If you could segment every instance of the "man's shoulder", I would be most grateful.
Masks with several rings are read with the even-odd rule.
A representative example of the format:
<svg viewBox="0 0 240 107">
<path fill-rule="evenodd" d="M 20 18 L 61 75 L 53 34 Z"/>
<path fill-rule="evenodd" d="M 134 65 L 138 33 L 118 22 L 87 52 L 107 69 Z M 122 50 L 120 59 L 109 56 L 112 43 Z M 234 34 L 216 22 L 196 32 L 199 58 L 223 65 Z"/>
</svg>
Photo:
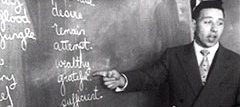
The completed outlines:
<svg viewBox="0 0 240 107">
<path fill-rule="evenodd" d="M 230 59 L 231 57 L 231 59 L 236 61 L 239 62 L 240 62 L 240 55 L 237 53 L 229 49 L 222 46 L 222 48 L 226 54 L 227 55 L 228 55 Z"/>
<path fill-rule="evenodd" d="M 189 43 L 189 44 L 180 45 L 167 48 L 166 51 L 170 52 L 174 52 L 175 54 L 175 52 L 179 53 L 183 52 L 187 50 L 189 50 L 193 48 L 193 43 Z"/>
</svg>

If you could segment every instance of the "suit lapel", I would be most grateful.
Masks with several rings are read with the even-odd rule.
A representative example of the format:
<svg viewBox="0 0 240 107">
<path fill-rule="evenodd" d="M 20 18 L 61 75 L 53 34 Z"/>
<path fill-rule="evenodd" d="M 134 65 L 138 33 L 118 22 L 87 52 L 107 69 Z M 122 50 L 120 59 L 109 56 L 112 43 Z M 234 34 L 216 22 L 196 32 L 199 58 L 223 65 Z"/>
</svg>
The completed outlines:
<svg viewBox="0 0 240 107">
<path fill-rule="evenodd" d="M 220 83 L 224 78 L 228 70 L 228 67 L 227 67 L 229 63 L 228 61 L 229 61 L 227 57 L 228 57 L 228 54 L 225 53 L 225 49 L 220 45 L 220 46 L 214 58 L 214 61 L 212 65 L 211 64 L 211 68 L 209 74 L 208 79 L 206 83 L 205 88 L 202 90 L 205 91 L 209 90 L 209 88 L 213 88 L 219 85 Z"/>
<path fill-rule="evenodd" d="M 195 96 L 199 96 L 198 95 L 202 88 L 202 85 L 200 75 L 199 68 L 198 66 L 196 57 L 193 45 L 193 43 L 190 44 L 185 46 L 183 56 L 180 52 L 179 57 L 180 58 L 182 63 L 182 67 L 183 67 L 188 79 L 188 81 L 190 85 Z"/>
<path fill-rule="evenodd" d="M 215 96 L 212 94 L 215 92 L 219 85 L 223 80 L 227 73 L 228 69 L 227 65 L 229 62 L 228 58 L 226 57 L 230 56 L 224 51 L 226 51 L 220 44 L 220 46 L 214 58 L 214 62 L 212 63 L 208 78 L 206 83 L 204 87 L 200 93 L 199 92 L 199 96 L 196 101 L 194 105 L 201 105 L 205 100 L 211 98 L 209 97 L 219 97 L 215 95 Z M 213 96 L 208 96 L 211 95 Z"/>
</svg>

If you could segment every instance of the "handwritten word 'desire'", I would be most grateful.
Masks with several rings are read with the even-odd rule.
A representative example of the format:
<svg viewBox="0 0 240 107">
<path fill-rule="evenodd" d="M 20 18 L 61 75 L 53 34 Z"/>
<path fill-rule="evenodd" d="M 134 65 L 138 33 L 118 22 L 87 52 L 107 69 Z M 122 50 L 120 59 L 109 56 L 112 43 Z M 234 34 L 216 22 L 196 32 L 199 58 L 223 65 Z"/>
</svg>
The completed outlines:
<svg viewBox="0 0 240 107">
<path fill-rule="evenodd" d="M 0 102 L 8 101 L 10 104 L 7 106 L 5 107 L 13 107 L 14 106 L 13 101 L 11 96 L 10 91 L 13 91 L 16 87 L 17 84 L 15 78 L 13 74 L 10 75 L 12 76 L 7 77 L 9 76 L 3 75 L 1 76 L 0 79 L 1 82 L 7 81 L 8 82 L 12 82 L 10 85 L 5 87 L 5 91 L 7 92 L 0 92 L 1 96 L 0 97 Z"/>
<path fill-rule="evenodd" d="M 52 0 L 52 4 L 53 6 L 52 10 L 52 14 L 54 17 L 69 18 L 81 20 L 83 19 L 82 13 L 80 12 L 75 11 L 71 10 L 62 10 L 58 8 L 57 2 L 54 2 L 54 0 Z"/>
<path fill-rule="evenodd" d="M 80 107 L 79 104 L 79 103 L 83 102 L 96 101 L 97 101 L 103 98 L 103 96 L 98 96 L 99 89 L 98 91 L 97 87 L 95 87 L 95 90 L 94 88 L 93 93 L 85 94 L 72 93 L 72 96 L 68 99 L 63 99 L 60 106 L 63 107 L 69 107 L 67 106 L 76 107 Z"/>
<path fill-rule="evenodd" d="M 66 90 L 66 86 L 64 85 L 70 82 L 74 83 L 75 82 L 79 82 L 79 90 L 82 91 L 84 90 L 84 81 L 89 82 L 87 81 L 91 81 L 91 79 L 89 79 L 90 74 L 90 70 L 89 69 L 84 72 L 81 70 L 78 72 L 73 71 L 72 73 L 68 75 L 65 73 L 62 74 L 58 76 L 58 83 L 62 84 L 61 85 L 60 90 L 62 96 L 65 96 Z"/>
<path fill-rule="evenodd" d="M 21 41 L 21 47 L 23 51 L 26 51 L 27 45 L 27 39 L 29 39 L 36 40 L 35 35 L 30 29 L 31 28 L 26 28 L 25 27 L 24 32 L 20 32 L 11 34 L 2 34 L 0 31 L 0 49 L 2 49 L 2 50 L 6 48 L 6 41 L 12 41 L 16 39 L 22 40 Z"/>
</svg>

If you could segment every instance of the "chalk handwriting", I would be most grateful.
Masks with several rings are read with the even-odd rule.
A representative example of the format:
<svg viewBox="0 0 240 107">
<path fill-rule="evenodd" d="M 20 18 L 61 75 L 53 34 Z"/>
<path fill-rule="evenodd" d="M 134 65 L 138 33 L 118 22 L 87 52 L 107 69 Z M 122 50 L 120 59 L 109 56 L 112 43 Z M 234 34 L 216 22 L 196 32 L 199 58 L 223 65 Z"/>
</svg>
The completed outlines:
<svg viewBox="0 0 240 107">
<path fill-rule="evenodd" d="M 0 28 L 2 32 L 5 32 L 6 28 L 6 22 L 11 23 L 18 23 L 18 24 L 22 23 L 26 24 L 27 23 L 31 23 L 27 16 L 26 10 L 24 8 L 23 11 L 24 15 L 22 16 L 23 15 L 19 15 L 13 16 L 9 15 L 9 11 L 7 10 L 0 10 L 0 26 L 1 26 Z"/>
<path fill-rule="evenodd" d="M 79 29 L 81 30 L 77 29 L 80 27 L 77 25 L 77 28 L 69 29 L 70 28 L 66 29 L 62 28 L 64 27 L 59 27 L 58 24 L 54 23 L 55 24 L 51 27 L 55 29 L 55 33 L 59 36 L 74 35 L 78 36 L 83 35 L 85 36 L 86 34 L 84 29 Z"/>
<path fill-rule="evenodd" d="M 72 57 L 72 61 L 62 60 L 56 60 L 55 63 L 57 68 L 63 68 L 67 69 L 76 68 L 81 68 L 79 69 L 84 68 L 91 68 L 90 63 L 88 61 L 84 61 L 82 56 L 82 52 L 80 50 L 79 55 L 79 56 Z"/>
<path fill-rule="evenodd" d="M 67 18 L 71 18 L 81 20 L 83 19 L 82 13 L 80 12 L 75 11 L 71 10 L 63 10 L 58 8 L 57 2 L 54 2 L 54 0 L 52 0 L 52 6 L 53 4 L 52 11 L 52 15 L 55 17 Z"/>
<path fill-rule="evenodd" d="M 82 82 L 87 81 L 91 81 L 91 79 L 89 79 L 90 73 L 91 68 L 90 70 L 90 68 L 88 69 L 84 72 L 81 70 L 78 72 L 73 71 L 71 74 L 67 75 L 66 72 L 58 76 L 58 83 L 62 84 L 61 85 L 60 90 L 62 96 L 65 96 L 66 91 L 66 87 L 65 84 L 71 82 L 79 82 L 79 90 L 82 91 L 83 91 L 84 87 L 84 83 Z"/>
<path fill-rule="evenodd" d="M 0 66 L 3 66 L 4 64 L 4 59 L 0 58 Z"/>
<path fill-rule="evenodd" d="M 22 3 L 18 0 L 0 0 L 0 3 L 4 5 L 13 6 L 17 6 L 15 7 L 15 11 L 17 14 L 21 14 L 20 13 L 22 9 L 23 3 Z"/>
<path fill-rule="evenodd" d="M 91 42 L 87 40 L 86 36 L 85 38 L 84 36 L 83 41 L 81 41 L 75 44 L 70 43 L 70 41 L 68 40 L 62 40 L 59 42 L 55 42 L 53 46 L 54 50 L 61 51 L 72 51 L 81 50 L 85 50 L 87 51 L 92 49 L 92 47 L 90 47 Z"/>
<path fill-rule="evenodd" d="M 0 97 L 0 102 L 7 101 L 11 104 L 6 107 L 13 107 L 14 106 L 13 101 L 11 96 L 10 91 L 13 91 L 16 87 L 17 84 L 15 78 L 13 74 L 12 73 L 10 77 L 9 77 L 5 75 L 3 75 L 0 77 L 0 81 L 5 82 L 3 81 L 12 82 L 10 85 L 5 87 L 6 91 L 6 93 L 4 92 L 0 92 L 1 96 Z"/>
<path fill-rule="evenodd" d="M 29 39 L 36 40 L 34 32 L 31 31 L 30 28 L 26 28 L 25 27 L 24 32 L 20 32 L 11 34 L 2 34 L 2 32 L 0 32 L 0 47 L 2 50 L 6 48 L 6 41 L 13 41 L 15 39 L 20 39 L 21 41 L 21 47 L 23 51 L 26 51 L 27 45 L 27 39 Z"/>
<path fill-rule="evenodd" d="M 79 3 L 88 5 L 93 6 L 95 6 L 95 4 L 93 4 L 92 0 L 70 0 L 73 1 L 78 2 Z"/>
<path fill-rule="evenodd" d="M 95 89 L 94 88 L 93 93 L 85 94 L 72 93 L 72 96 L 71 97 L 67 99 L 63 99 L 60 106 L 63 107 L 70 107 L 68 106 L 73 107 L 80 107 L 80 104 L 78 103 L 82 102 L 97 101 L 103 98 L 103 96 L 99 96 L 98 93 L 99 90 L 98 90 L 96 86 Z"/>
</svg>

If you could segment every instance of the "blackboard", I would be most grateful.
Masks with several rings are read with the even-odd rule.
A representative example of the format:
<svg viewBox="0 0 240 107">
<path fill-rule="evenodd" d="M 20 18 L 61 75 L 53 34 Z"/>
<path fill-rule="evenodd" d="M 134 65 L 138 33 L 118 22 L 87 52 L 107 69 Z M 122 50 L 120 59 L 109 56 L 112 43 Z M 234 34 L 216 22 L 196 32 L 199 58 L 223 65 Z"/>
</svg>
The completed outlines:
<svg viewBox="0 0 240 107">
<path fill-rule="evenodd" d="M 191 41 L 190 34 L 190 9 L 188 0 L 0 0 L 0 25 L 1 30 L 0 41 L 0 91 L 1 95 L 0 102 L 0 107 L 114 107 L 153 107 L 157 105 L 167 105 L 168 101 L 167 93 L 167 89 L 162 89 L 162 91 L 125 93 L 116 93 L 112 90 L 107 89 L 102 83 L 101 78 L 97 77 L 92 77 L 89 73 L 99 70 L 104 70 L 115 69 L 122 72 L 137 68 L 158 58 L 165 48 L 172 46 L 188 43 Z"/>
</svg>

